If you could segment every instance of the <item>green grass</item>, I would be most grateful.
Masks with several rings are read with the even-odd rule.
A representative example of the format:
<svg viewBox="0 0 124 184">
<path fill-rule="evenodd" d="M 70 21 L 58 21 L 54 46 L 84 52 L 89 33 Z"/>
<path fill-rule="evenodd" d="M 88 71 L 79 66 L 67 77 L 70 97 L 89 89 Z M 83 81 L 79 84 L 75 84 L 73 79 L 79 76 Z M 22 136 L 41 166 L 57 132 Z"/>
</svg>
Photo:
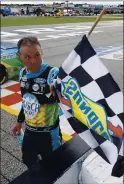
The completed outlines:
<svg viewBox="0 0 124 184">
<path fill-rule="evenodd" d="M 114 14 L 111 16 L 119 17 L 123 17 L 123 14 Z"/>
<path fill-rule="evenodd" d="M 63 17 L 59 18 L 53 17 L 2 17 L 1 20 L 1 27 L 17 26 L 34 25 L 42 25 L 55 24 L 72 23 L 94 22 L 96 20 L 96 16 L 92 17 L 88 16 L 90 17 Z M 124 18 L 120 17 L 117 17 L 105 15 L 101 20 L 103 21 L 116 20 L 121 20 Z"/>
</svg>

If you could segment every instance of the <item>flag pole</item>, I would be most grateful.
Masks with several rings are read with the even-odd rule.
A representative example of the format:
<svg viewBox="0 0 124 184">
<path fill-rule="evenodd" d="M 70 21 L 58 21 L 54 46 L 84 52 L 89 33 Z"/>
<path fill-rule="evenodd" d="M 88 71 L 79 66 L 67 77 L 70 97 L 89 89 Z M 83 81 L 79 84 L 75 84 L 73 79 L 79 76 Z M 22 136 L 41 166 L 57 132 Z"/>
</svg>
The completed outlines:
<svg viewBox="0 0 124 184">
<path fill-rule="evenodd" d="M 91 28 L 87 36 L 88 37 L 91 35 L 92 31 L 93 31 L 100 20 L 105 13 L 107 9 L 105 8 L 104 7 L 100 14 Z"/>
</svg>

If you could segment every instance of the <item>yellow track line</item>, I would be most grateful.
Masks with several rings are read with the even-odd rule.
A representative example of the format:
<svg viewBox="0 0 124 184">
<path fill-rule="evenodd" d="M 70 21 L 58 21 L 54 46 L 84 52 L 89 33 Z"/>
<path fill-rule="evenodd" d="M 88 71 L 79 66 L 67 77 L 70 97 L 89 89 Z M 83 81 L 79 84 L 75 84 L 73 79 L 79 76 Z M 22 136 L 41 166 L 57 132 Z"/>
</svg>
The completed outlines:
<svg viewBox="0 0 124 184">
<path fill-rule="evenodd" d="M 13 109 L 10 107 L 3 104 L 1 104 L 1 109 L 2 109 L 9 113 L 13 115 L 18 116 L 19 111 L 18 113 L 18 111 Z M 67 134 L 63 132 L 62 131 L 62 136 L 64 141 L 67 141 L 71 139 L 72 137 L 72 136 Z"/>
<path fill-rule="evenodd" d="M 1 104 L 1 109 L 2 109 L 9 113 L 13 115 L 18 116 L 18 111 L 13 109 L 10 107 L 3 104 Z"/>
</svg>

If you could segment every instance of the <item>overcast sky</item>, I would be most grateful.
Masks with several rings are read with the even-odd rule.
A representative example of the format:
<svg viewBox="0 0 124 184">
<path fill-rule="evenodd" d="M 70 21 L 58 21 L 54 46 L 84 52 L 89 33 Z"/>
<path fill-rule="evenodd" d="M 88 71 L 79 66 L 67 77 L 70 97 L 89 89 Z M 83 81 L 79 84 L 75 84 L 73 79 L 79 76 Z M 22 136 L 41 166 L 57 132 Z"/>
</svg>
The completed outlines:
<svg viewBox="0 0 124 184">
<path fill-rule="evenodd" d="M 14 0 L 10 1 L 12 0 L 2 0 L 1 3 L 3 4 L 7 3 L 5 4 L 12 4 L 10 3 L 17 4 L 36 4 L 49 3 L 47 4 L 54 2 L 66 2 L 64 0 L 52 1 L 47 0 L 41 1 L 43 0 L 39 1 L 36 0 L 32 1 L 28 1 L 24 0 L 20 1 Z M 113 5 L 117 4 L 121 4 L 124 2 L 119 0 L 118 1 L 116 0 L 103 0 L 105 1 L 99 0 L 87 0 L 83 1 L 81 0 L 75 1 L 71 1 L 71 0 L 68 2 L 72 3 L 70 2 L 83 3 L 98 4 L 113 4 Z"/>
</svg>

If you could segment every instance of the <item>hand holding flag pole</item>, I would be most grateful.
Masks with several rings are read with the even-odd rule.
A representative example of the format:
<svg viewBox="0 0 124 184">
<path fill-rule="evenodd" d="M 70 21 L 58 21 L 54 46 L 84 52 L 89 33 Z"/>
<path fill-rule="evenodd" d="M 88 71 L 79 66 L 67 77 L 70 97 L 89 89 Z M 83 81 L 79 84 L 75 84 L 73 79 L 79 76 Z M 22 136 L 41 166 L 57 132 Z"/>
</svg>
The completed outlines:
<svg viewBox="0 0 124 184">
<path fill-rule="evenodd" d="M 107 9 L 105 8 L 104 7 L 100 14 L 91 28 L 87 36 L 89 39 L 89 37 L 95 28 L 102 17 L 105 13 Z"/>
</svg>

